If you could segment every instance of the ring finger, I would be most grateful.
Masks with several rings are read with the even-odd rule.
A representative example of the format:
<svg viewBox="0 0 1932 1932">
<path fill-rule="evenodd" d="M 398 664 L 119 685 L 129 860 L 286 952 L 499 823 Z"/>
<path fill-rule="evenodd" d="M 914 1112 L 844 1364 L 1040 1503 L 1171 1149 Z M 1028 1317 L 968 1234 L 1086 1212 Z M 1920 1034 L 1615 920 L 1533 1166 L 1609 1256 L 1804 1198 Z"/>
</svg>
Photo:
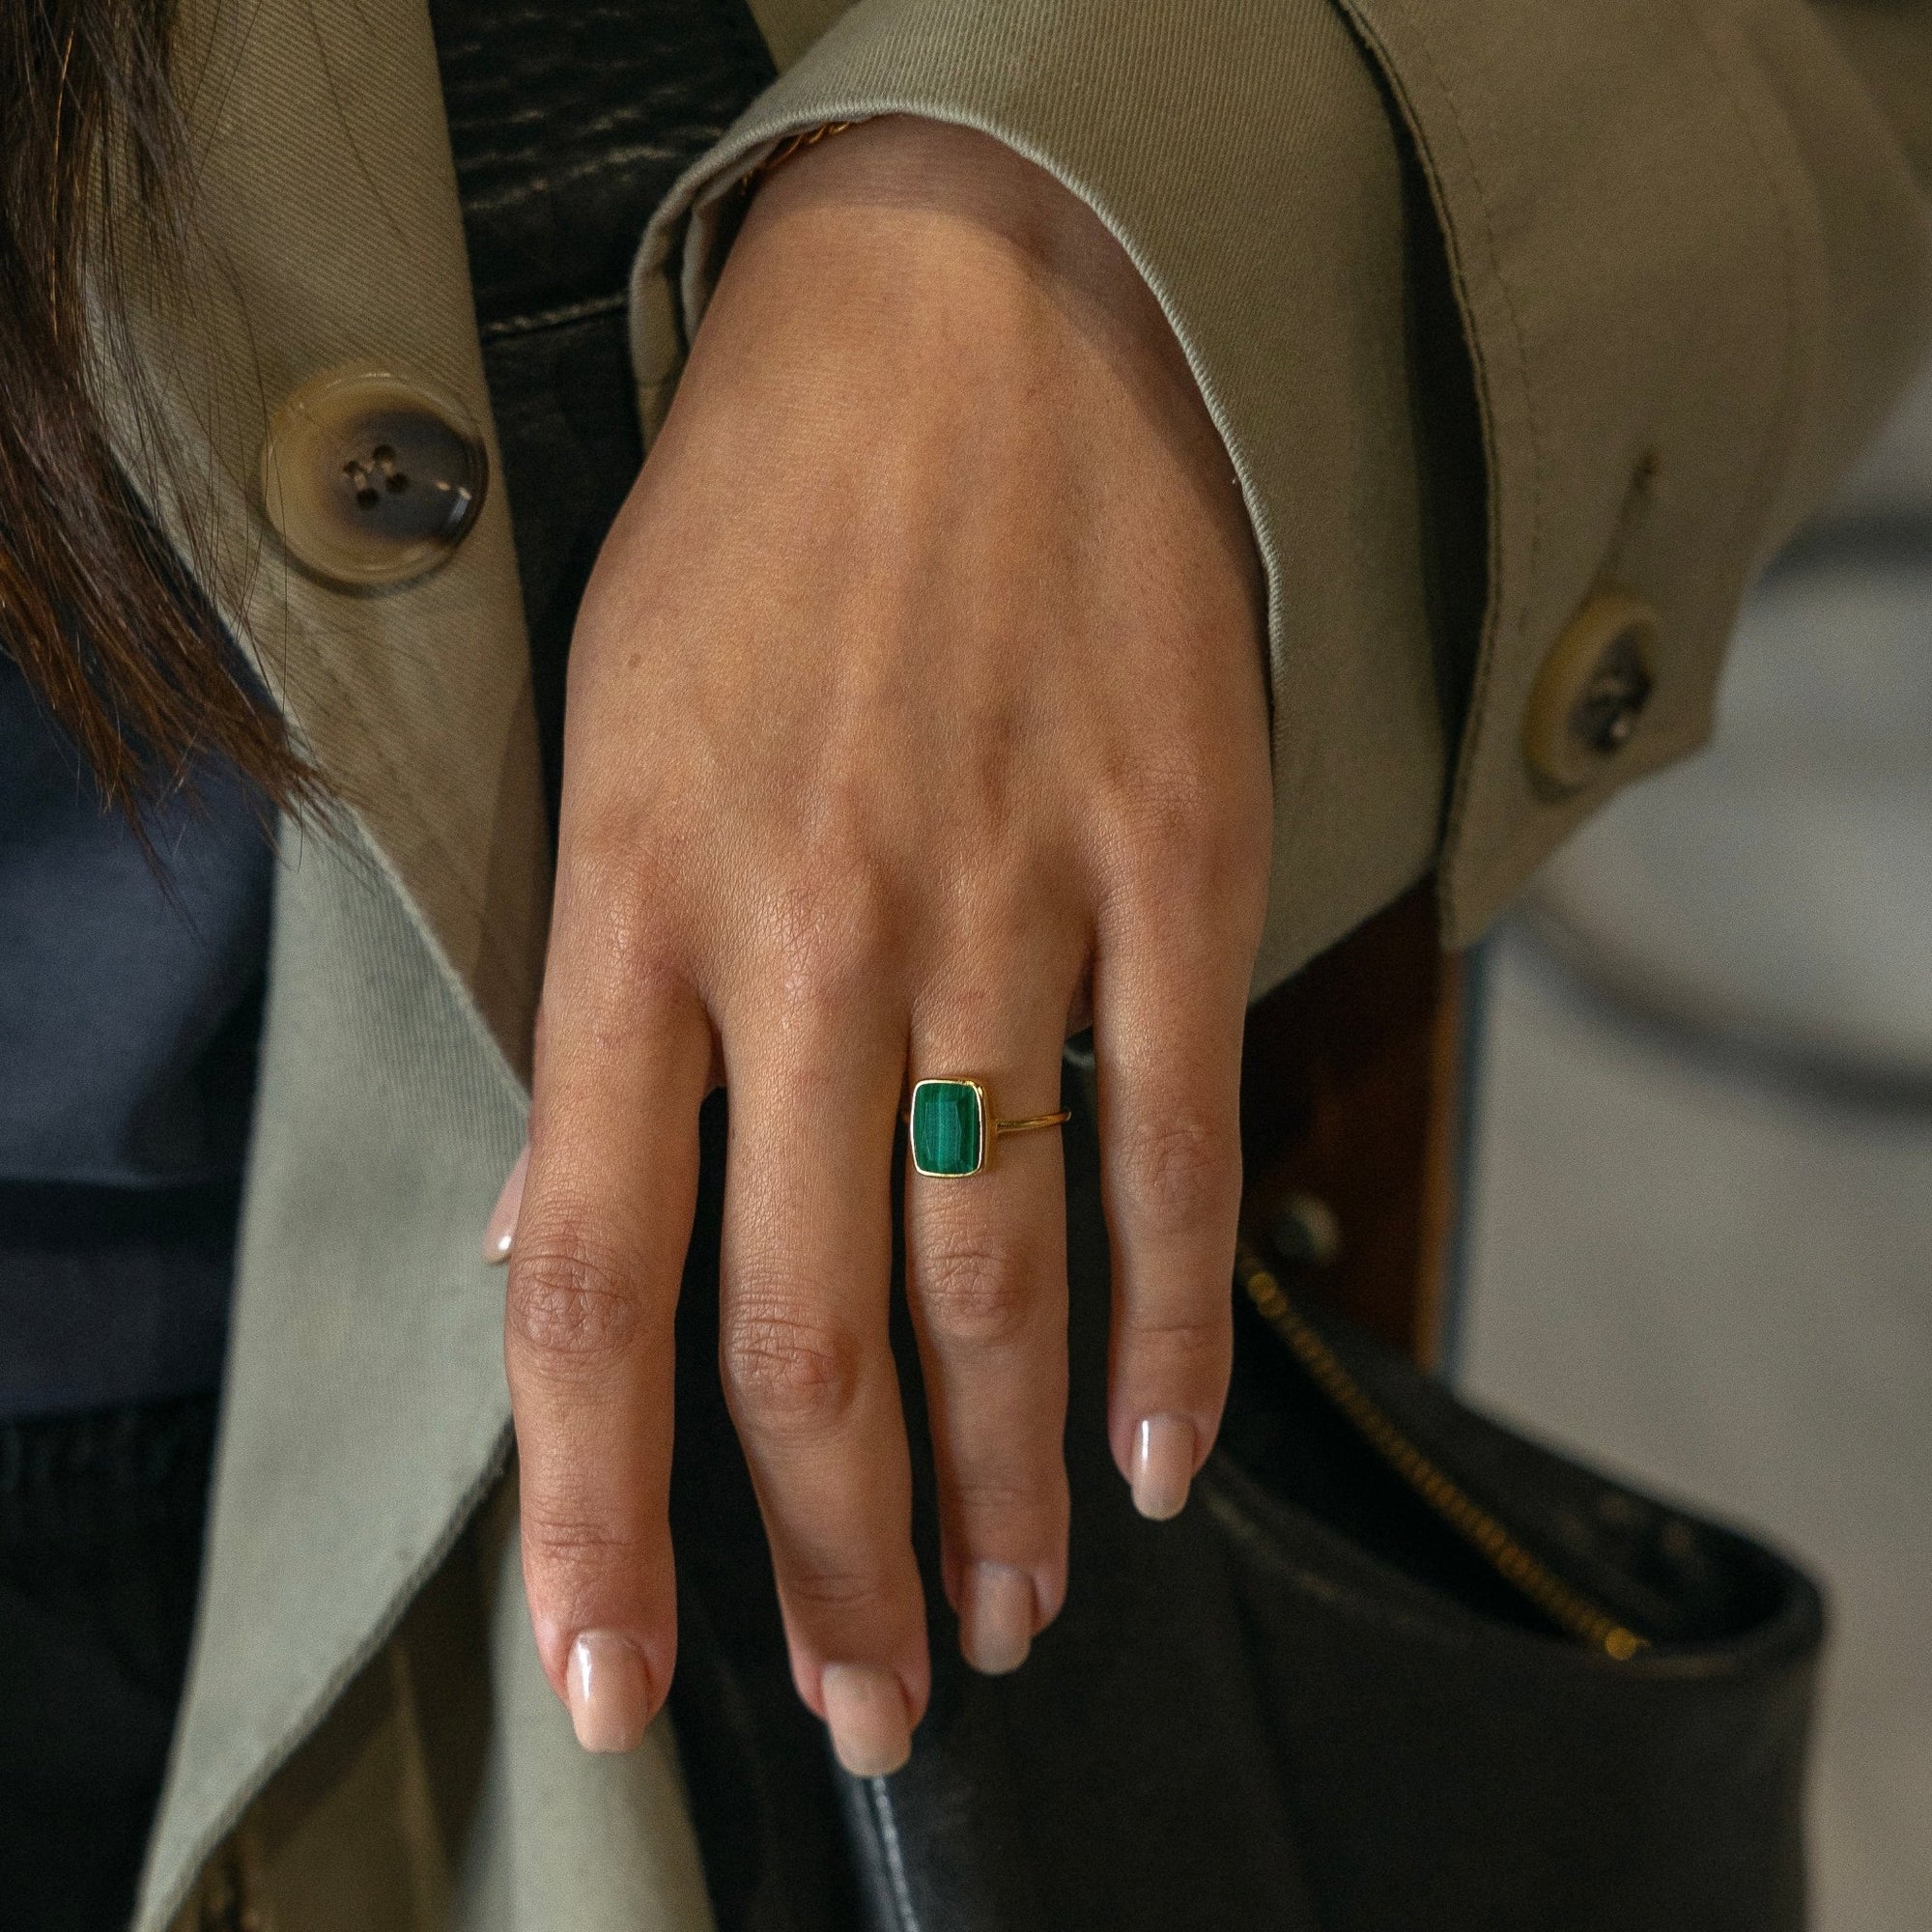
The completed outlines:
<svg viewBox="0 0 1932 1932">
<path fill-rule="evenodd" d="M 1064 1165 L 1059 1132 L 998 1133 L 998 1120 L 1048 1115 L 1059 1108 L 1061 1052 L 1077 965 L 1065 960 L 1007 984 L 990 1000 L 950 998 L 946 1009 L 915 1019 L 911 1065 L 915 1112 L 906 1208 L 907 1286 L 924 1371 L 938 1475 L 946 1587 L 960 1618 L 961 1652 L 974 1667 L 991 1674 L 1017 1667 L 1037 1632 L 1058 1612 L 1065 1591 L 1068 1501 L 1062 1447 L 1066 1393 L 1066 1293 Z M 968 1175 L 923 1173 L 920 1168 L 970 1165 L 976 1130 L 983 1147 L 983 1164 Z"/>
</svg>

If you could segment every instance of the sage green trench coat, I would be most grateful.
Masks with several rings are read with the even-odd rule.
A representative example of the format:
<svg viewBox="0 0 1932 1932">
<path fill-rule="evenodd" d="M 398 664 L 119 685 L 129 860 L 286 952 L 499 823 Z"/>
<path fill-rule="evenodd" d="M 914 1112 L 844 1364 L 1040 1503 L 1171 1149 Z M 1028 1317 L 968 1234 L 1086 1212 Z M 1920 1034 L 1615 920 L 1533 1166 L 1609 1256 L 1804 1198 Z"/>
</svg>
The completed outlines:
<svg viewBox="0 0 1932 1932">
<path fill-rule="evenodd" d="M 783 75 L 680 186 L 643 238 L 632 297 L 639 411 L 659 419 L 716 266 L 729 184 L 787 130 L 894 110 L 974 124 L 1038 160 L 1095 209 L 1137 262 L 1175 327 L 1240 476 L 1269 586 L 1277 867 L 1257 987 L 1266 987 L 1433 868 L 1450 943 L 1474 936 L 1546 853 L 1621 785 L 1699 745 L 1739 593 L 1864 437 L 1920 352 L 1932 270 L 1913 157 L 1932 153 L 1932 6 L 1773 0 L 752 0 Z M 134 260 L 137 353 L 175 464 L 128 427 L 125 454 L 165 521 L 193 514 L 234 559 L 225 612 L 351 809 L 335 833 L 291 833 L 278 895 L 262 1081 L 199 1637 L 137 1923 L 342 1932 L 425 1927 L 700 1932 L 710 1918 L 668 1726 L 627 1759 L 580 1754 L 524 1628 L 499 1341 L 501 1279 L 478 1260 L 478 1231 L 521 1139 L 548 892 L 547 850 L 509 507 L 497 490 L 448 566 L 384 596 L 348 596 L 289 568 L 263 526 L 258 450 L 278 402 L 320 370 L 370 361 L 412 374 L 490 421 L 425 0 L 186 0 L 198 262 L 175 284 Z M 1537 717 L 1561 719 L 1581 676 L 1575 621 L 1612 588 L 1653 611 L 1650 700 L 1628 742 L 1555 781 L 1535 760 Z M 1487 598 L 1464 639 L 1444 635 L 1441 425 L 1462 408 L 1475 455 L 1463 479 Z M 1447 266 L 1441 314 L 1415 301 L 1417 250 Z"/>
</svg>

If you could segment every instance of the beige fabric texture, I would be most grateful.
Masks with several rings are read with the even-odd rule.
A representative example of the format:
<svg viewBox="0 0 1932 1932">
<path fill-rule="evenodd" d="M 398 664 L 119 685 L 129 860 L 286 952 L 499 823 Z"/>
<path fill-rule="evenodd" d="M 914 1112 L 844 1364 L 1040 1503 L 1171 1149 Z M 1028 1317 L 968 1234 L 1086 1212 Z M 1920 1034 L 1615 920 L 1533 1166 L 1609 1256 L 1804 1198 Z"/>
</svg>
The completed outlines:
<svg viewBox="0 0 1932 1932">
<path fill-rule="evenodd" d="M 1272 982 L 1436 863 L 1452 937 L 1467 936 L 1603 791 L 1699 740 L 1737 589 L 1872 420 L 1918 341 L 1927 301 L 1924 222 L 1901 151 L 1849 65 L 1798 0 L 753 0 L 759 23 L 790 71 L 671 199 L 640 254 L 632 322 L 645 420 L 660 415 L 728 228 L 727 182 L 768 141 L 815 120 L 902 108 L 986 128 L 1042 163 L 1093 205 L 1137 261 L 1177 329 L 1240 472 L 1270 583 L 1280 856 L 1260 985 Z M 321 370 L 360 360 L 429 380 L 492 434 L 423 0 L 187 0 L 201 259 L 183 297 L 156 276 L 137 324 L 188 500 L 178 504 L 128 402 L 128 458 L 166 516 L 213 523 L 224 609 L 353 809 L 331 834 L 289 835 L 201 1628 L 138 1923 L 152 1932 L 238 1879 L 274 1932 L 431 1926 L 703 1932 L 710 1922 L 668 1728 L 628 1761 L 577 1753 L 522 1626 L 499 1343 L 500 1279 L 478 1261 L 477 1233 L 520 1138 L 548 885 L 510 510 L 500 484 L 446 569 L 384 596 L 340 595 L 289 569 L 262 526 L 254 472 L 264 425 L 284 395 Z M 1465 737 L 1450 747 L 1424 578 L 1400 157 L 1410 139 L 1431 185 L 1465 320 L 1490 468 L 1491 601 Z M 1648 595 L 1664 618 L 1659 698 L 1631 753 L 1598 791 L 1552 803 L 1528 785 L 1517 748 L 1524 695 L 1550 641 L 1594 584 L 1614 578 Z"/>
</svg>

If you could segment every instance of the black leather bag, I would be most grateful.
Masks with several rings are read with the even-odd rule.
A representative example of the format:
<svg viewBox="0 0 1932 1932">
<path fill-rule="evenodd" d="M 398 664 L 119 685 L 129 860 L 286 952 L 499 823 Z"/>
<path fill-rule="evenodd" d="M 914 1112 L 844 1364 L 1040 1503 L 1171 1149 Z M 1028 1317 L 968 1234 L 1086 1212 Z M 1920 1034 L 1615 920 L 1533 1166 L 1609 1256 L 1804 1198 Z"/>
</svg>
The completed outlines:
<svg viewBox="0 0 1932 1932">
<path fill-rule="evenodd" d="M 1067 1148 L 1074 1377 L 1066 1445 L 1074 1510 L 1067 1608 L 1013 1677 L 982 1679 L 963 1667 L 938 1579 L 936 1520 L 911 1347 L 900 1350 L 920 1485 L 917 1522 L 930 1610 L 935 1693 L 905 1771 L 865 1782 L 840 1774 L 791 1691 L 756 1513 L 715 1388 L 715 1224 L 723 1132 L 716 1119 L 680 1350 L 680 1457 L 673 1504 L 681 1570 L 682 1656 L 672 1702 L 722 1932 L 864 1926 L 908 1932 L 1113 1932 L 1261 1926 L 1338 1932 L 1777 1932 L 1803 1923 L 1801 1797 L 1822 1605 L 1804 1576 L 1753 1542 L 1610 1481 L 1488 1421 L 1380 1346 L 1296 1297 L 1289 1270 L 1248 1251 L 1238 1270 L 1236 1371 L 1223 1435 L 1181 1517 L 1164 1525 L 1139 1520 L 1105 1448 L 1107 1261 L 1089 1117 L 1070 1081 Z"/>
</svg>

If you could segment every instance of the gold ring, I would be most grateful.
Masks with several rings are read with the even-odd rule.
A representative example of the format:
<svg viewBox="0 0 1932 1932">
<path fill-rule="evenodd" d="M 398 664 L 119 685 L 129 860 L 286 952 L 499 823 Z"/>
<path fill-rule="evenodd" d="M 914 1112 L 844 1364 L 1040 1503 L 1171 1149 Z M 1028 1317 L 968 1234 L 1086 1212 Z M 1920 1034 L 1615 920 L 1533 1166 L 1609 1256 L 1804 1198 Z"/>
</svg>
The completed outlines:
<svg viewBox="0 0 1932 1932">
<path fill-rule="evenodd" d="M 952 1077 L 918 1081 L 913 1088 L 910 1117 L 910 1141 L 915 1171 L 923 1177 L 961 1178 L 979 1173 L 989 1164 L 997 1141 L 1002 1137 L 1063 1125 L 1070 1117 L 1070 1109 L 1013 1119 L 998 1119 L 985 1086 L 975 1079 Z"/>
</svg>

